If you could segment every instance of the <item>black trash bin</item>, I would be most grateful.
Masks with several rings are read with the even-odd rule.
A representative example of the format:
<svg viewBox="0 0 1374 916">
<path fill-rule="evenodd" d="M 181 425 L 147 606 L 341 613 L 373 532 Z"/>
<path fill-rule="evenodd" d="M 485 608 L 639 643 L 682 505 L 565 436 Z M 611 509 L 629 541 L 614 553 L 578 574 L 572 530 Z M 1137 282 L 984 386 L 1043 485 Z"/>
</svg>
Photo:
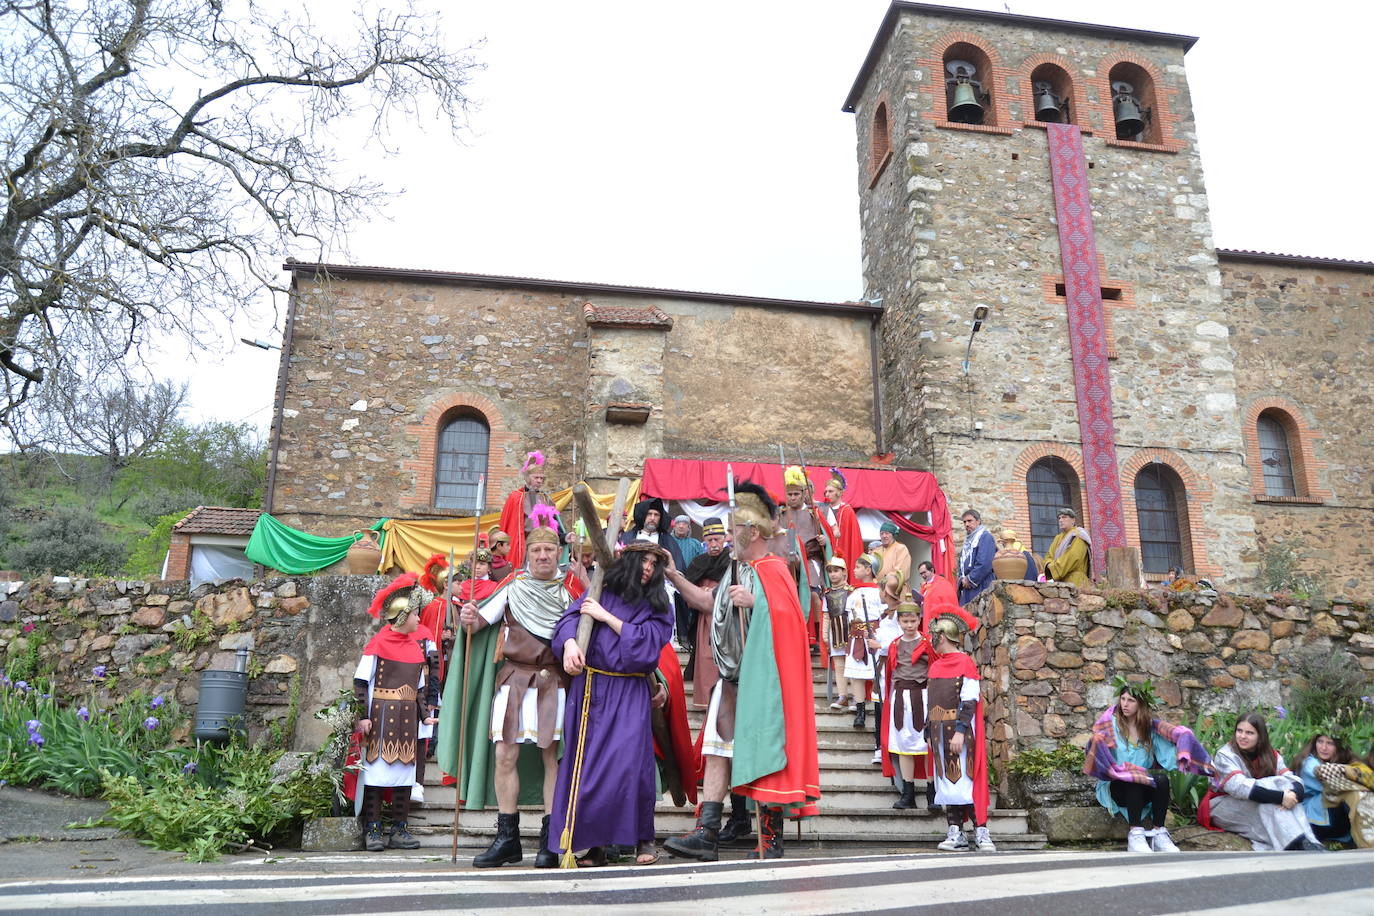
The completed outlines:
<svg viewBox="0 0 1374 916">
<path fill-rule="evenodd" d="M 244 717 L 248 679 L 246 671 L 205 670 L 202 674 L 193 735 L 196 740 L 222 742 L 228 740 L 232 730 L 245 732 Z"/>
</svg>

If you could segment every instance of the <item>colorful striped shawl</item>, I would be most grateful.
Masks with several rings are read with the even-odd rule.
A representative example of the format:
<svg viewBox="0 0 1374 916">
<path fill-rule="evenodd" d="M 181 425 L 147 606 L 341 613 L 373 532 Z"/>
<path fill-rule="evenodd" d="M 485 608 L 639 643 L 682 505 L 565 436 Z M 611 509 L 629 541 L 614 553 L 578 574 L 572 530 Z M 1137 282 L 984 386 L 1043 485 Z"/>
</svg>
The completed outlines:
<svg viewBox="0 0 1374 916">
<path fill-rule="evenodd" d="M 1112 780 L 1148 784 L 1154 780 L 1149 771 L 1135 764 L 1116 762 L 1114 752 L 1116 741 L 1113 724 L 1117 706 L 1113 705 L 1101 715 L 1092 728 L 1090 741 L 1086 750 L 1083 772 L 1100 780 Z M 1152 734 L 1155 744 L 1157 762 L 1166 769 L 1174 769 L 1202 775 L 1210 775 L 1212 771 L 1210 756 L 1189 728 L 1176 726 L 1157 718 L 1151 720 Z M 1161 750 L 1171 751 L 1166 755 L 1160 755 Z M 1176 766 L 1170 766 L 1176 757 Z"/>
</svg>

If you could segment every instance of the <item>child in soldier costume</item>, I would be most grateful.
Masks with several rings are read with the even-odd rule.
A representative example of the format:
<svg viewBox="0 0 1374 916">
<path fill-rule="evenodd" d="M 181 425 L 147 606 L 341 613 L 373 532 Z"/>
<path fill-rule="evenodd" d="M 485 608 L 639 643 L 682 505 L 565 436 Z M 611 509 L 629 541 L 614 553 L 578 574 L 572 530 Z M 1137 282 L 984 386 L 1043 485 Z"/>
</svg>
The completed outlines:
<svg viewBox="0 0 1374 916">
<path fill-rule="evenodd" d="M 389 788 L 392 794 L 392 821 L 391 848 L 414 849 L 421 844 L 407 829 L 411 790 L 415 780 L 419 724 L 434 725 L 433 709 L 437 702 L 437 683 L 425 651 L 414 638 L 421 609 L 434 597 L 418 585 L 416 574 L 404 574 L 378 592 L 369 606 L 369 613 L 387 622 L 365 647 L 353 680 L 356 703 L 361 712 L 356 726 L 364 741 L 360 761 L 361 811 L 366 833 L 366 849 L 377 852 L 388 846 L 381 829 L 382 793 Z"/>
<path fill-rule="evenodd" d="M 883 694 L 887 716 L 882 720 L 883 774 L 890 778 L 899 771 L 902 783 L 901 797 L 892 807 L 896 809 L 915 809 L 915 778 L 928 779 L 928 745 L 925 734 L 926 716 L 926 693 L 931 655 L 929 640 L 920 633 L 921 609 L 911 601 L 897 606 L 896 615 L 901 634 L 885 648 L 886 665 Z M 894 770 L 893 757 L 898 765 Z"/>
<path fill-rule="evenodd" d="M 843 677 L 848 627 L 847 602 L 852 590 L 848 583 L 848 568 L 845 558 L 836 555 L 825 565 L 829 585 L 823 592 L 825 607 L 825 627 L 823 640 L 828 656 L 826 664 L 832 669 L 834 682 L 839 692 L 835 700 L 842 700 L 844 684 Z M 832 710 L 842 708 L 843 702 L 832 706 Z"/>
<path fill-rule="evenodd" d="M 937 848 L 948 851 L 971 849 L 969 841 L 962 828 L 965 820 L 972 819 L 976 827 L 974 843 L 979 852 L 997 851 L 986 826 L 989 801 L 985 736 L 980 676 L 973 659 L 962 651 L 964 636 L 978 628 L 977 619 L 956 606 L 948 605 L 926 609 L 934 660 L 929 667 L 927 729 L 932 778 L 935 785 L 935 803 L 945 808 L 948 836 Z"/>
</svg>

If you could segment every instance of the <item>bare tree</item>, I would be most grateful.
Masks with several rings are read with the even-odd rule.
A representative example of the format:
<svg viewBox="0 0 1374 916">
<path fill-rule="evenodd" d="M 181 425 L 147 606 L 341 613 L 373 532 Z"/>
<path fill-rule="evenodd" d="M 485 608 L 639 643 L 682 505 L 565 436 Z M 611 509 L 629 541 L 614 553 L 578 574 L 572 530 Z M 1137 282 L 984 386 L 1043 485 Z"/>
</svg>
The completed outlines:
<svg viewBox="0 0 1374 916">
<path fill-rule="evenodd" d="M 265 288 L 281 291 L 275 259 L 305 243 L 326 247 L 332 235 L 378 203 L 381 189 L 367 180 L 342 178 L 339 157 L 327 140 L 330 124 L 359 115 L 369 118 L 372 136 L 385 139 L 390 119 L 433 112 L 456 132 L 469 106 L 462 89 L 476 65 L 468 48 L 447 50 L 433 20 L 408 8 L 397 14 L 358 14 L 345 39 L 330 38 L 333 23 L 271 18 L 248 0 L 0 0 L 0 147 L 6 198 L 0 225 L 0 423 L 5 423 L 46 378 L 82 380 L 125 367 L 144 351 L 151 335 L 173 332 L 192 343 L 214 315 L 232 314 Z"/>
</svg>

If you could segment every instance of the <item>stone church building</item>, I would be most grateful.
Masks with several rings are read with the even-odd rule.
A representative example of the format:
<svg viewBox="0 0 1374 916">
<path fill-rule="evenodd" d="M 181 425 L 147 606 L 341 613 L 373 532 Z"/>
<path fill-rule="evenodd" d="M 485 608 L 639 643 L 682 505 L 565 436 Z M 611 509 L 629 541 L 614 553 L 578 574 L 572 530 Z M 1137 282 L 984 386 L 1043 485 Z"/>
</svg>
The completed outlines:
<svg viewBox="0 0 1374 916">
<path fill-rule="evenodd" d="M 865 287 L 852 302 L 799 301 L 440 271 L 288 262 L 293 290 L 277 387 L 266 510 L 287 523 L 320 534 L 344 534 L 382 517 L 421 518 L 471 514 L 479 466 L 487 473 L 486 511 L 496 511 L 530 448 L 547 453 L 551 485 L 640 475 L 646 457 L 777 461 L 778 446 L 816 466 L 905 467 L 933 471 L 955 512 L 972 505 L 1044 550 L 1055 530 L 1054 507 L 1072 504 L 1098 543 L 1139 548 L 1147 578 L 1158 579 L 1172 563 L 1235 588 L 1253 581 L 1267 546 L 1293 544 L 1328 596 L 1374 591 L 1374 557 L 1362 532 L 1374 506 L 1371 346 L 1374 342 L 1374 263 L 1215 248 L 1185 64 L 1193 37 L 894 1 L 842 105 L 855 119 Z"/>
</svg>

